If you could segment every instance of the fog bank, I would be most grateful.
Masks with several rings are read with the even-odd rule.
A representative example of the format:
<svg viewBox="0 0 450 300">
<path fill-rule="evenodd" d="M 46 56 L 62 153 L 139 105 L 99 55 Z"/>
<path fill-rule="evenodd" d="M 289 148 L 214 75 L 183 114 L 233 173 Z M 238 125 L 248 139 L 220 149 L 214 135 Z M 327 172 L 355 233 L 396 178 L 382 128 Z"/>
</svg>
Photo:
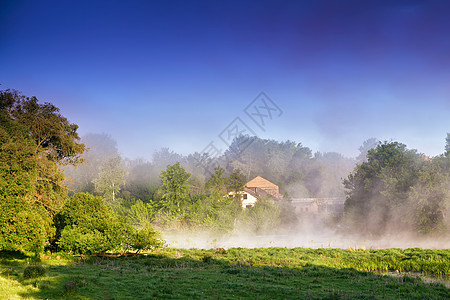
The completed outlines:
<svg viewBox="0 0 450 300">
<path fill-rule="evenodd" d="M 338 234 L 334 234 L 330 232 L 314 233 L 312 232 L 308 233 L 302 232 L 285 234 L 267 235 L 232 234 L 224 236 L 215 236 L 207 232 L 192 232 L 185 231 L 174 233 L 163 232 L 163 238 L 169 247 L 180 248 L 196 248 L 201 249 L 222 248 L 226 249 L 239 247 L 246 248 L 281 247 L 293 248 L 297 247 L 312 248 L 340 248 L 344 249 L 351 248 L 356 249 L 411 248 L 441 249 L 450 248 L 450 239 L 437 237 L 433 238 L 426 238 L 408 237 L 407 235 L 397 236 L 387 236 L 380 238 L 365 238 Z"/>
</svg>

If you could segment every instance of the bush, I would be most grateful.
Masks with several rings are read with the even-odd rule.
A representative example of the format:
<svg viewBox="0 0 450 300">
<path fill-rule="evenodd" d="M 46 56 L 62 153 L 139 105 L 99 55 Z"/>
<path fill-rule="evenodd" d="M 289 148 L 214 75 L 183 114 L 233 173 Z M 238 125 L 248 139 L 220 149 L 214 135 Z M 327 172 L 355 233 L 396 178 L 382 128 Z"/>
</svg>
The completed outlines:
<svg viewBox="0 0 450 300">
<path fill-rule="evenodd" d="M 64 226 L 61 232 L 61 236 L 58 243 L 63 250 L 82 254 L 87 253 L 99 253 L 118 248 L 122 243 L 128 229 L 128 225 L 119 221 L 118 217 L 109 208 L 101 197 L 96 197 L 88 193 L 78 193 L 73 196 L 64 207 L 61 216 L 63 221 L 61 226 Z"/>
<path fill-rule="evenodd" d="M 108 243 L 108 237 L 103 234 L 103 233 L 96 230 L 91 231 L 84 228 L 78 227 L 74 225 L 72 226 L 66 226 L 62 232 L 59 244 L 62 249 L 69 251 L 79 254 L 90 253 L 98 253 L 103 252 L 109 250 L 110 243 Z"/>
<path fill-rule="evenodd" d="M 15 197 L 4 198 L 0 197 L 0 211 L 2 211 L 2 215 L 0 217 L 0 250 L 8 250 L 13 251 L 22 249 L 36 253 L 40 253 L 43 250 L 46 238 L 46 232 L 43 218 L 36 212 L 30 209 L 23 209 L 19 208 L 21 204 L 19 199 L 12 199 Z"/>
<path fill-rule="evenodd" d="M 144 250 L 148 250 L 154 248 L 159 248 L 163 246 L 164 242 L 160 240 L 160 235 L 158 231 L 154 230 L 152 226 L 149 224 L 145 226 L 140 230 L 133 230 L 129 233 L 128 238 L 128 243 L 129 247 L 135 250 L 139 251 Z"/>
<path fill-rule="evenodd" d="M 162 246 L 163 242 L 159 239 L 159 233 L 153 229 L 152 225 L 146 225 L 141 230 L 137 230 L 132 227 L 124 220 L 120 220 L 109 208 L 101 197 L 96 197 L 87 193 L 80 193 L 74 195 L 66 205 L 61 214 L 61 219 L 63 219 L 61 235 L 58 244 L 63 250 L 81 254 L 103 253 L 107 251 L 118 249 L 126 245 L 130 248 L 140 251 L 141 250 L 155 248 Z"/>
<path fill-rule="evenodd" d="M 24 270 L 23 275 L 24 279 L 36 278 L 39 277 L 44 276 L 46 272 L 44 267 L 38 265 L 36 266 L 27 266 Z"/>
</svg>

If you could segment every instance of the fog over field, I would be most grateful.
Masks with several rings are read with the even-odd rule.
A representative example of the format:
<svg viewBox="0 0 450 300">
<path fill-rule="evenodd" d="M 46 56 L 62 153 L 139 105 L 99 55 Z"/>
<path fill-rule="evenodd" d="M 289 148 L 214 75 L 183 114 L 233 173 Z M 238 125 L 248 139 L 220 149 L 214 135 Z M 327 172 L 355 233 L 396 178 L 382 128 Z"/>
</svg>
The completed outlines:
<svg viewBox="0 0 450 300">
<path fill-rule="evenodd" d="M 322 231 L 318 230 L 309 230 L 305 232 L 299 231 L 295 233 L 289 233 L 267 234 L 255 235 L 234 233 L 225 236 L 217 237 L 210 233 L 195 233 L 186 231 L 175 233 L 164 233 L 163 237 L 169 247 L 184 248 L 188 249 L 193 248 L 201 249 L 222 248 L 226 249 L 239 247 L 244 248 L 283 247 L 292 248 L 296 247 L 313 248 L 370 249 L 399 248 L 405 249 L 410 248 L 439 249 L 446 249 L 450 248 L 450 242 L 448 239 L 436 237 L 415 237 L 405 234 L 400 236 L 386 234 L 385 236 L 375 239 L 366 238 L 359 236 L 351 236 L 337 233 L 327 230 Z"/>
</svg>

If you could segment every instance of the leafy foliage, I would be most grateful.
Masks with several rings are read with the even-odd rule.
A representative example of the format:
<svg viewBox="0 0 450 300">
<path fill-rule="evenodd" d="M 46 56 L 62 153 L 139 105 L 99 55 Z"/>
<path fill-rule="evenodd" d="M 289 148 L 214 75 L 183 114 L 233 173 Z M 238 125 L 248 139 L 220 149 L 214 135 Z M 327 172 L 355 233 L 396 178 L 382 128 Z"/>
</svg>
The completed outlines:
<svg viewBox="0 0 450 300">
<path fill-rule="evenodd" d="M 225 171 L 226 170 L 220 167 L 216 167 L 214 171 L 215 171 L 209 178 L 206 182 L 205 185 L 205 189 L 209 191 L 212 194 L 216 196 L 222 196 L 226 193 L 227 189 L 227 180 L 225 176 L 224 175 Z"/>
<path fill-rule="evenodd" d="M 46 241 L 51 241 L 55 232 L 52 219 L 62 206 L 67 193 L 64 183 L 64 176 L 59 166 L 66 164 L 77 164 L 80 160 L 80 155 L 84 150 L 84 145 L 78 142 L 77 125 L 69 123 L 67 119 L 59 113 L 59 109 L 49 103 L 39 104 L 35 97 L 28 98 L 15 91 L 8 90 L 0 92 L 0 211 L 0 226 L 2 233 L 0 239 L 0 249 L 29 249 L 38 252 L 42 250 Z"/>
<path fill-rule="evenodd" d="M 234 192 L 232 193 L 237 194 L 241 191 L 243 191 L 245 183 L 245 179 L 243 175 L 239 169 L 234 169 L 233 171 L 227 179 L 226 182 L 227 190 L 230 192 Z"/>
<path fill-rule="evenodd" d="M 413 214 L 412 223 L 413 228 L 418 232 L 424 234 L 446 234 L 450 226 L 450 220 L 447 213 L 450 212 L 450 157 L 442 155 L 435 158 L 424 165 L 419 172 L 417 184 L 410 189 L 409 196 Z"/>
<path fill-rule="evenodd" d="M 356 159 L 357 163 L 361 164 L 359 163 L 367 162 L 367 155 L 369 150 L 373 149 L 378 145 L 379 141 L 375 138 L 371 138 L 364 141 L 362 146 L 358 149 L 360 152 Z"/>
<path fill-rule="evenodd" d="M 160 177 L 162 181 L 162 185 L 160 190 L 162 194 L 162 199 L 161 204 L 164 209 L 169 212 L 175 212 L 179 214 L 182 212 L 182 206 L 187 203 L 189 194 L 190 188 L 188 184 L 188 180 L 192 174 L 187 173 L 183 167 L 181 167 L 179 161 L 173 165 L 167 166 L 166 170 L 162 171 Z"/>
<path fill-rule="evenodd" d="M 152 224 L 146 223 L 144 227 L 140 229 L 133 232 L 128 236 L 127 243 L 129 247 L 139 252 L 143 250 L 150 250 L 161 247 L 165 244 L 160 238 L 160 233 L 154 230 Z"/>
<path fill-rule="evenodd" d="M 76 253 L 101 253 L 120 248 L 127 245 L 132 249 L 137 250 L 148 249 L 158 247 L 162 245 L 157 231 L 153 230 L 152 224 L 146 223 L 139 229 L 130 225 L 126 220 L 120 219 L 101 197 L 86 193 L 77 193 L 70 198 L 61 213 L 61 236 L 59 240 L 60 247 L 64 250 Z"/>
<path fill-rule="evenodd" d="M 384 233 L 388 230 L 392 232 L 439 233 L 445 232 L 446 224 L 445 216 L 449 203 L 449 176 L 450 172 L 448 158 L 443 156 L 430 160 L 413 150 L 408 150 L 405 145 L 396 142 L 386 143 L 380 144 L 374 149 L 368 151 L 368 161 L 358 165 L 353 173 L 349 175 L 344 184 L 348 191 L 347 200 L 345 204 L 346 221 L 348 226 L 366 234 L 369 233 L 378 235 Z"/>
<path fill-rule="evenodd" d="M 96 196 L 86 193 L 77 193 L 66 203 L 61 213 L 63 222 L 59 244 L 63 250 L 72 251 L 76 253 L 97 253 L 118 248 L 127 229 L 112 212 L 101 197 Z"/>
<path fill-rule="evenodd" d="M 13 92 L 15 102 L 9 111 L 11 117 L 19 123 L 27 127 L 29 130 L 31 137 L 36 142 L 36 152 L 41 154 L 42 156 L 46 156 L 49 160 L 56 161 L 60 164 L 76 164 L 80 162 L 80 155 L 84 150 L 84 144 L 77 143 L 80 139 L 77 133 L 78 125 L 72 124 L 64 117 L 59 113 L 59 109 L 50 103 L 39 104 L 36 97 L 28 98 Z"/>
</svg>

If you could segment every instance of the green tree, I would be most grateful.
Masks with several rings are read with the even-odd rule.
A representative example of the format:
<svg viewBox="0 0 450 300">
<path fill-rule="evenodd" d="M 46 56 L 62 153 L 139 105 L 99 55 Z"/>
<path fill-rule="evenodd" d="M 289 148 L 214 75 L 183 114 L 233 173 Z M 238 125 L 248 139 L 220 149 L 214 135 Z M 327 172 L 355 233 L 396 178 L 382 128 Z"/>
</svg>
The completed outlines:
<svg viewBox="0 0 450 300">
<path fill-rule="evenodd" d="M 151 224 L 154 218 L 154 208 L 152 204 L 150 203 L 145 203 L 140 200 L 136 200 L 136 202 L 131 206 L 127 215 L 129 218 L 132 225 L 138 228 L 141 228 L 146 226 L 147 225 Z"/>
<path fill-rule="evenodd" d="M 430 161 L 426 162 L 419 172 L 417 183 L 411 189 L 409 193 L 410 198 L 409 205 L 409 209 L 412 213 L 411 224 L 415 231 L 422 234 L 444 234 L 448 232 L 449 224 L 450 220 L 448 216 L 450 209 L 450 192 L 449 188 L 450 176 L 450 157 L 442 155 L 434 158 Z"/>
<path fill-rule="evenodd" d="M 367 158 L 368 160 L 357 166 L 344 182 L 344 185 L 347 190 L 347 198 L 345 204 L 345 217 L 347 222 L 350 227 L 364 233 L 383 234 L 388 224 L 391 225 L 393 230 L 401 230 L 407 228 L 409 225 L 407 221 L 410 216 L 406 214 L 407 212 L 404 208 L 408 201 L 410 188 L 416 183 L 419 170 L 423 162 L 423 157 L 414 150 L 408 150 L 405 145 L 397 142 L 393 142 L 389 143 L 385 142 L 368 151 Z"/>
<path fill-rule="evenodd" d="M 162 205 L 164 209 L 168 212 L 178 214 L 181 212 L 182 206 L 188 202 L 190 187 L 188 181 L 191 175 L 192 174 L 187 173 L 183 167 L 181 167 L 179 162 L 167 166 L 166 170 L 161 171 L 160 179 L 162 180 L 162 185 L 160 189 L 160 193 L 162 194 Z"/>
<path fill-rule="evenodd" d="M 60 110 L 52 104 L 47 102 L 43 104 L 39 104 L 36 97 L 26 97 L 16 92 L 7 91 L 6 94 L 14 100 L 12 105 L 8 111 L 11 118 L 16 122 L 26 127 L 30 137 L 35 142 L 35 152 L 39 168 L 39 175 L 36 181 L 36 188 L 35 201 L 46 209 L 51 219 L 61 207 L 65 198 L 67 193 L 67 189 L 64 184 L 64 174 L 60 167 L 66 165 L 76 165 L 82 162 L 81 154 L 85 151 L 85 145 L 81 143 L 77 132 L 78 126 L 69 122 L 65 117 L 60 114 Z"/>
<path fill-rule="evenodd" d="M 148 250 L 164 246 L 164 242 L 161 240 L 159 232 L 155 230 L 151 224 L 145 224 L 142 228 L 131 233 L 128 237 L 126 244 L 131 248 L 138 251 L 136 252 L 138 253 L 143 250 Z"/>
<path fill-rule="evenodd" d="M 95 185 L 96 192 L 102 195 L 105 200 L 110 204 L 115 205 L 116 203 L 116 197 L 120 190 L 120 186 L 125 184 L 125 179 L 128 173 L 121 167 L 122 161 L 120 156 L 114 156 L 105 160 L 100 168 L 100 172 L 97 178 L 93 181 Z"/>
<path fill-rule="evenodd" d="M 14 123 L 4 115 L 4 111 L 0 111 L 0 250 L 15 250 L 24 249 L 36 252 L 40 252 L 43 248 L 47 236 L 45 228 L 45 221 L 42 217 L 42 213 L 46 214 L 41 208 L 34 205 L 35 185 L 38 175 L 38 166 L 34 152 L 34 146 L 32 141 L 28 137 L 24 127 Z"/>
<path fill-rule="evenodd" d="M 15 91 L 8 90 L 0 92 L 1 143 L 0 158 L 2 171 L 2 206 L 15 207 L 7 213 L 2 209 L 0 218 L 4 224 L 2 228 L 25 238 L 20 240 L 10 239 L 10 247 L 25 247 L 29 236 L 35 235 L 33 248 L 38 250 L 43 248 L 43 241 L 51 239 L 55 232 L 52 219 L 62 206 L 67 194 L 67 190 L 64 185 L 64 175 L 59 166 L 70 164 L 76 164 L 81 161 L 80 156 L 84 149 L 84 145 L 80 143 L 77 131 L 77 125 L 69 123 L 67 119 L 59 113 L 59 109 L 49 103 L 39 104 L 35 97 L 28 98 Z M 36 227 L 32 234 L 25 233 L 28 229 L 34 223 Z M 26 223 L 18 222 L 19 218 L 27 221 Z M 44 231 L 44 238 L 39 234 Z M 4 239 L 13 238 L 4 236 Z"/>
<path fill-rule="evenodd" d="M 228 191 L 233 193 L 237 195 L 240 192 L 244 190 L 245 182 L 245 178 L 244 176 L 239 169 L 234 169 L 232 173 L 229 176 L 226 181 L 226 186 Z"/>
<path fill-rule="evenodd" d="M 214 198 L 219 199 L 227 194 L 227 179 L 224 175 L 225 171 L 226 170 L 220 167 L 217 167 L 213 170 L 215 171 L 209 178 L 206 182 L 205 185 L 205 189 L 209 191 Z"/>
</svg>

